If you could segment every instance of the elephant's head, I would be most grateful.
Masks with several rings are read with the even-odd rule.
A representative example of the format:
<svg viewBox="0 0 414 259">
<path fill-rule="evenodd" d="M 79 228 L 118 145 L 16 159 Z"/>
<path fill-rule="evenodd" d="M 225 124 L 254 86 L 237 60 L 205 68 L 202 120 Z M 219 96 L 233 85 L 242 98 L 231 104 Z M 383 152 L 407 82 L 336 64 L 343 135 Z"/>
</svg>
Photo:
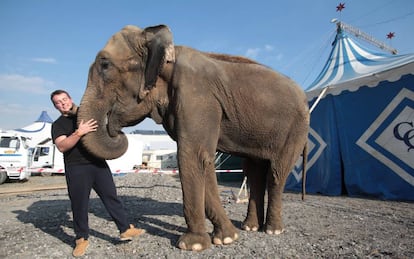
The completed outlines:
<svg viewBox="0 0 414 259">
<path fill-rule="evenodd" d="M 153 108 L 150 104 L 151 92 L 157 83 L 157 79 L 165 63 L 174 61 L 174 49 L 171 32 L 165 25 L 150 27 L 143 30 L 133 26 L 127 26 L 113 36 L 102 50 L 98 53 L 94 62 L 90 68 L 86 90 L 81 101 L 78 116 L 78 123 L 82 120 L 86 121 L 92 118 L 98 121 L 99 126 L 96 132 L 91 132 L 82 138 L 83 143 L 90 152 L 99 157 L 106 159 L 113 159 L 119 157 L 126 151 L 128 144 L 126 137 L 121 130 L 123 127 L 135 125 L 150 115 Z"/>
</svg>

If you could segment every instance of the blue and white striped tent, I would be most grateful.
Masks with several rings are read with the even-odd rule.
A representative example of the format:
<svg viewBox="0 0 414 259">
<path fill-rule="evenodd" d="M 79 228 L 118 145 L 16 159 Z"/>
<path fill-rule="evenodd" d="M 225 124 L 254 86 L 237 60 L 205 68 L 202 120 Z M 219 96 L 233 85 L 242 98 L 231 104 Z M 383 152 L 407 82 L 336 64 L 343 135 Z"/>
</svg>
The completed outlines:
<svg viewBox="0 0 414 259">
<path fill-rule="evenodd" d="M 311 127 L 309 137 L 309 146 L 307 180 L 307 192 L 318 193 L 329 195 L 347 194 L 351 196 L 368 196 L 382 199 L 399 200 L 414 200 L 414 54 L 396 55 L 381 53 L 362 46 L 348 35 L 338 26 L 337 34 L 333 43 L 332 50 L 326 63 L 320 74 L 306 90 L 310 107 L 315 105 L 311 115 Z M 301 183 L 301 165 L 299 161 L 287 181 L 286 189 L 299 191 Z"/>
</svg>

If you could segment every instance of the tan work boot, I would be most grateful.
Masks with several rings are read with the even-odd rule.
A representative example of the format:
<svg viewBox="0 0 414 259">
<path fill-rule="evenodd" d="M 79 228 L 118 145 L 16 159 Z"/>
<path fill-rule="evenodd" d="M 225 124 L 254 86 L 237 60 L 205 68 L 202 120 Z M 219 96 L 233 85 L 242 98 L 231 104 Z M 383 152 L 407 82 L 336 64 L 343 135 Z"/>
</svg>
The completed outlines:
<svg viewBox="0 0 414 259">
<path fill-rule="evenodd" d="M 124 232 L 120 234 L 120 240 L 124 241 L 131 240 L 132 240 L 132 238 L 136 237 L 146 232 L 145 231 L 144 229 L 135 228 L 134 225 L 130 224 L 130 228 L 128 229 Z"/>
<path fill-rule="evenodd" d="M 84 239 L 85 238 L 80 238 L 75 241 L 76 245 L 73 251 L 72 255 L 75 257 L 79 257 L 84 255 L 89 245 L 89 241 Z"/>
</svg>

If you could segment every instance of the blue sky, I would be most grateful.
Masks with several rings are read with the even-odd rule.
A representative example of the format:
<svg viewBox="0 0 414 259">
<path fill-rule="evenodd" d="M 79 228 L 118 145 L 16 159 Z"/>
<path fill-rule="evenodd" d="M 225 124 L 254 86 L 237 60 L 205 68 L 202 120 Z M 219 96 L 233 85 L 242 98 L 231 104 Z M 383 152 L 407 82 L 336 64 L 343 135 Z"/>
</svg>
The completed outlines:
<svg viewBox="0 0 414 259">
<path fill-rule="evenodd" d="M 67 89 L 78 104 L 85 89 L 89 67 L 98 52 L 112 35 L 129 23 L 142 28 L 159 24 L 165 24 L 169 26 L 173 34 L 175 44 L 188 46 L 204 51 L 241 55 L 251 58 L 291 77 L 304 88 L 312 82 L 323 67 L 330 50 L 335 33 L 335 25 L 330 22 L 333 18 L 337 18 L 360 29 L 397 49 L 400 54 L 414 53 L 414 0 L 353 0 L 343 1 L 321 0 L 299 0 L 279 1 L 269 0 L 243 1 L 216 0 L 202 1 L 179 0 L 173 1 L 147 1 L 61 0 L 0 0 L 0 28 L 2 35 L 0 42 L 0 129 L 11 129 L 24 127 L 35 121 L 44 109 L 55 120 L 59 115 L 52 105 L 49 98 L 51 92 L 56 89 Z M 139 125 L 124 131 L 129 132 L 134 129 L 162 129 L 150 120 L 146 120 Z M 340 3 L 345 3 L 345 9 L 341 12 L 336 12 L 336 6 Z M 395 32 L 395 37 L 390 41 L 385 36 L 390 32 Z M 375 48 L 363 41 L 362 44 Z"/>
</svg>

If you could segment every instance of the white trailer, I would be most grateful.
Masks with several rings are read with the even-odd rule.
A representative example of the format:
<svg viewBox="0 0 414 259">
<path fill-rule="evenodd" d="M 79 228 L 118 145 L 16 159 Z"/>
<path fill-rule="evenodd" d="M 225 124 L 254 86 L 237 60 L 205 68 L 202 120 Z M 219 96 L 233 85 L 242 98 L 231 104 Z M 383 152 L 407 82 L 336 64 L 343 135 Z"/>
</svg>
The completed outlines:
<svg viewBox="0 0 414 259">
<path fill-rule="evenodd" d="M 52 142 L 50 139 L 47 143 L 38 145 L 33 149 L 33 153 L 32 158 L 30 161 L 29 170 L 32 173 L 39 173 L 44 176 L 54 174 L 64 174 L 64 164 L 63 155 Z"/>
<path fill-rule="evenodd" d="M 32 152 L 28 145 L 27 140 L 24 136 L 14 134 L 5 132 L 0 132 L 0 184 L 4 183 L 7 179 L 18 180 L 28 180 L 31 174 L 28 169 L 31 158 Z"/>
<path fill-rule="evenodd" d="M 142 161 L 143 163 L 142 168 L 147 169 L 177 169 L 178 167 L 177 165 L 176 150 L 168 149 L 164 150 L 162 149 L 160 150 L 145 150 L 143 153 L 142 158 L 143 156 Z"/>
</svg>

